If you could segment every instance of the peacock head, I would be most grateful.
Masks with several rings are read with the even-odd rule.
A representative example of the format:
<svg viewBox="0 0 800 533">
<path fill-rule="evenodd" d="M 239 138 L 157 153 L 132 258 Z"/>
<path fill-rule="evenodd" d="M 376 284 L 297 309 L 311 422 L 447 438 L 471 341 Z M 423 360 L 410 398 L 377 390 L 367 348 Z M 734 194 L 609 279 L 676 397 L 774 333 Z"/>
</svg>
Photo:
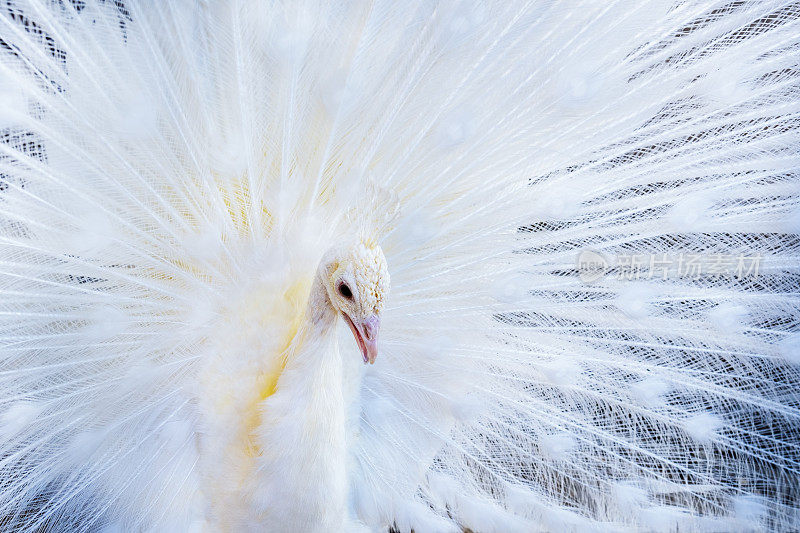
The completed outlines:
<svg viewBox="0 0 800 533">
<path fill-rule="evenodd" d="M 365 363 L 373 364 L 377 356 L 377 344 L 382 312 L 390 287 L 390 278 L 385 257 L 380 247 L 373 243 L 361 241 L 352 246 L 340 249 L 334 252 L 327 266 L 327 287 L 328 296 L 333 307 L 342 317 L 352 331 Z"/>
</svg>

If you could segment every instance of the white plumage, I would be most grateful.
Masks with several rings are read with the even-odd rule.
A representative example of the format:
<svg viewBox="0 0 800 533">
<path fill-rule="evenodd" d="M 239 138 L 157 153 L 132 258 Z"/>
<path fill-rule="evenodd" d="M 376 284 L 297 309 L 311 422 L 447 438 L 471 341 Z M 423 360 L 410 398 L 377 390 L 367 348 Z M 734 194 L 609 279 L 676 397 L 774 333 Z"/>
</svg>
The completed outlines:
<svg viewBox="0 0 800 533">
<path fill-rule="evenodd" d="M 8 0 L 0 11 L 0 530 L 97 531 L 458 531 L 791 531 L 800 528 L 800 344 L 798 298 L 800 234 L 800 6 L 776 0 L 448 2 L 341 2 Z"/>
</svg>

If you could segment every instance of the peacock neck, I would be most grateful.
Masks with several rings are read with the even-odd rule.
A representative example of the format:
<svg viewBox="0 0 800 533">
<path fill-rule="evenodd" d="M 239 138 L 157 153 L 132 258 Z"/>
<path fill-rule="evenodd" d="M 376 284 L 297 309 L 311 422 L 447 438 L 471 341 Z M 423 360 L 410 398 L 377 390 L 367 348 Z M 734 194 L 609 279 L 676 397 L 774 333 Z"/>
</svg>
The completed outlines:
<svg viewBox="0 0 800 533">
<path fill-rule="evenodd" d="M 211 521 L 219 530 L 232 531 L 242 528 L 235 518 L 246 505 L 274 531 L 275 524 L 286 524 L 284 531 L 341 531 L 336 521 L 336 513 L 343 514 L 346 473 L 342 466 L 346 457 L 345 424 L 345 404 L 342 390 L 343 370 L 336 337 L 338 315 L 331 305 L 325 287 L 323 274 L 314 277 L 308 294 L 306 308 L 299 315 L 295 328 L 282 343 L 279 352 L 268 355 L 269 365 L 258 374 L 249 366 L 240 371 L 231 371 L 228 354 L 222 345 L 217 358 L 212 359 L 202 379 L 208 393 L 202 398 L 220 398 L 219 376 L 232 376 L 229 382 L 250 387 L 247 394 L 229 394 L 221 401 L 204 406 L 213 425 L 209 431 L 212 437 L 202 441 L 212 461 L 204 465 L 205 486 L 202 493 L 209 503 Z M 305 495 L 298 501 L 284 496 L 300 493 Z M 308 490 L 311 478 L 317 490 Z M 316 523 L 325 523 L 325 529 L 317 528 Z M 232 421 L 240 424 L 232 430 Z M 293 489 L 287 492 L 287 487 L 294 484 Z M 222 391 L 235 390 L 226 386 Z"/>
<path fill-rule="evenodd" d="M 292 344 L 285 368 L 278 381 L 276 391 L 260 405 L 264 416 L 256 437 L 261 451 L 256 460 L 256 485 L 251 488 L 254 494 L 269 495 L 268 502 L 255 498 L 255 511 L 271 528 L 280 523 L 279 531 L 303 531 L 314 532 L 341 531 L 347 487 L 346 469 L 345 404 L 343 394 L 343 367 L 336 340 L 337 313 L 330 305 L 322 280 L 318 276 L 312 287 L 304 320 Z"/>
<path fill-rule="evenodd" d="M 336 347 L 336 329 L 338 314 L 331 304 L 325 286 L 322 273 L 317 272 L 311 287 L 303 320 L 291 344 L 287 358 L 286 372 L 296 367 L 302 367 L 308 371 L 308 366 L 321 365 L 335 361 L 325 361 L 339 354 L 332 354 Z"/>
<path fill-rule="evenodd" d="M 308 328 L 315 333 L 321 335 L 330 335 L 335 328 L 338 316 L 331 303 L 326 289 L 322 271 L 317 271 L 309 296 L 306 312 L 306 320 Z"/>
</svg>

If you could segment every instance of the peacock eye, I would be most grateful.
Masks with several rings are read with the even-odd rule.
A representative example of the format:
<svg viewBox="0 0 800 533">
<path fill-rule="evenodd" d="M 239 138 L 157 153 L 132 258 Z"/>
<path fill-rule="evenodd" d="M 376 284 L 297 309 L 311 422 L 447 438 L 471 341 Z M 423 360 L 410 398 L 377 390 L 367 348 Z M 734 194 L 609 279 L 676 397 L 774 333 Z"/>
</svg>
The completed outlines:
<svg viewBox="0 0 800 533">
<path fill-rule="evenodd" d="M 351 290 L 347 284 L 346 283 L 342 283 L 338 286 L 338 290 L 341 296 L 349 300 L 352 299 L 353 295 Z"/>
</svg>

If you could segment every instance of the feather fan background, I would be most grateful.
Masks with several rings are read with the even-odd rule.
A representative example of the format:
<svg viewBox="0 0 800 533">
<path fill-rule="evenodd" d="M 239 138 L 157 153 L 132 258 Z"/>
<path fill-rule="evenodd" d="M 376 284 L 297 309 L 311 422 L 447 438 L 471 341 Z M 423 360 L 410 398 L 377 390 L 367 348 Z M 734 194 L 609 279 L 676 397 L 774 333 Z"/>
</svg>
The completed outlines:
<svg viewBox="0 0 800 533">
<path fill-rule="evenodd" d="M 365 528 L 407 531 L 791 531 L 800 529 L 800 293 L 800 3 L 776 1 L 698 1 L 364 2 L 5 1 L 0 6 L 0 522 L 3 530 L 210 530 L 208 480 L 227 478 L 213 441 L 238 416 L 197 391 L 209 360 L 247 369 L 271 341 L 259 320 L 236 313 L 262 285 L 285 283 L 288 269 L 368 221 L 378 220 L 394 286 L 385 315 L 381 358 L 350 384 L 350 512 Z M 608 262 L 606 275 L 587 283 L 578 257 Z M 703 259 L 705 271 L 681 276 L 676 261 Z M 223 382 L 219 385 L 233 397 L 247 383 Z M 241 529 L 260 527 L 255 516 L 239 516 Z M 639 273 L 623 262 L 644 256 Z M 759 270 L 735 275 L 742 260 Z"/>
</svg>

